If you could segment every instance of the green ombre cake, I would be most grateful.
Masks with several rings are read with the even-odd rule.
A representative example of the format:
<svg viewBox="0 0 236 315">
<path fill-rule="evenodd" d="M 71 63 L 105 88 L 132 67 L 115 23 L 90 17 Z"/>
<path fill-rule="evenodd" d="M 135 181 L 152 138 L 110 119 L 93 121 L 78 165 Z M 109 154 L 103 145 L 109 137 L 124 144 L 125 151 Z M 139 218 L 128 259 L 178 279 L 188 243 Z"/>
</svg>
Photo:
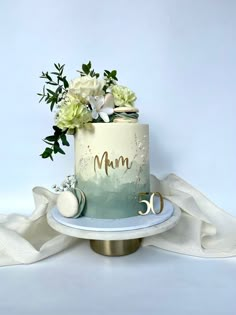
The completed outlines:
<svg viewBox="0 0 236 315">
<path fill-rule="evenodd" d="M 139 203 L 139 193 L 150 191 L 149 174 L 149 127 L 145 124 L 122 122 L 124 123 L 111 123 L 107 124 L 99 123 L 92 123 L 87 128 L 81 129 L 77 129 L 75 136 L 75 162 L 76 190 L 82 190 L 86 197 L 86 204 L 81 215 L 94 218 L 111 219 L 130 217 L 138 215 L 138 210 L 145 210 L 145 205 Z"/>
<path fill-rule="evenodd" d="M 139 111 L 135 106 L 136 94 L 126 86 L 118 84 L 117 70 L 104 70 L 102 74 L 97 72 L 93 69 L 91 61 L 86 64 L 82 64 L 81 70 L 77 71 L 77 77 L 69 82 L 64 72 L 64 65 L 54 63 L 54 72 L 42 72 L 41 78 L 45 81 L 40 97 L 40 103 L 43 99 L 50 106 L 50 110 L 55 112 L 55 125 L 53 125 L 53 133 L 42 140 L 48 145 L 40 156 L 45 159 L 49 157 L 52 161 L 55 154 L 66 154 L 62 147 L 70 145 L 67 139 L 67 135 L 74 135 L 75 145 L 75 174 L 66 178 L 61 187 L 54 185 L 55 192 L 60 192 L 57 202 L 58 211 L 64 216 L 76 218 L 82 216 L 105 219 L 115 219 L 136 216 L 146 210 L 147 205 L 144 200 L 140 200 L 141 195 L 145 200 L 150 191 L 149 174 L 149 130 L 148 125 L 138 123 Z"/>
</svg>

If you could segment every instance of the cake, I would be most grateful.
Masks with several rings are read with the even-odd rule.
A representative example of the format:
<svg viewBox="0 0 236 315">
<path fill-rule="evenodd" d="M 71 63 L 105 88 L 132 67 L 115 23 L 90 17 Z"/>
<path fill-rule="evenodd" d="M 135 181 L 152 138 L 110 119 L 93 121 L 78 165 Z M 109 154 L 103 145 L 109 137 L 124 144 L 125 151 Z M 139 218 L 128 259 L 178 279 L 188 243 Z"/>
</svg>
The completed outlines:
<svg viewBox="0 0 236 315">
<path fill-rule="evenodd" d="M 134 92 L 125 86 L 117 84 L 117 70 L 104 70 L 102 77 L 92 69 L 91 62 L 82 65 L 80 76 L 69 82 L 64 74 L 64 65 L 54 64 L 56 69 L 52 72 L 42 72 L 41 78 L 45 80 L 43 92 L 39 94 L 42 100 L 49 104 L 51 111 L 55 111 L 55 125 L 53 126 L 54 134 L 44 138 L 44 142 L 48 145 L 41 156 L 53 160 L 54 154 L 66 154 L 61 146 L 69 146 L 67 135 L 74 135 L 75 153 L 75 173 L 72 184 L 70 175 L 61 187 L 55 186 L 55 190 L 60 193 L 58 200 L 58 208 L 63 216 L 76 218 L 80 216 L 101 219 L 115 219 L 132 217 L 144 213 L 148 206 L 146 199 L 150 191 L 149 174 L 149 130 L 148 125 L 138 123 L 139 111 L 135 106 L 136 96 Z"/>
<path fill-rule="evenodd" d="M 81 215 L 89 217 L 108 219 L 123 218 L 138 215 L 138 210 L 145 210 L 145 205 L 139 203 L 139 194 L 143 192 L 149 192 L 149 130 L 148 125 L 136 123 L 126 123 L 112 123 L 106 124 L 98 123 L 94 123 L 87 129 L 77 129 L 75 136 L 75 160 L 76 190 L 83 191 L 86 197 L 86 204 Z"/>
</svg>

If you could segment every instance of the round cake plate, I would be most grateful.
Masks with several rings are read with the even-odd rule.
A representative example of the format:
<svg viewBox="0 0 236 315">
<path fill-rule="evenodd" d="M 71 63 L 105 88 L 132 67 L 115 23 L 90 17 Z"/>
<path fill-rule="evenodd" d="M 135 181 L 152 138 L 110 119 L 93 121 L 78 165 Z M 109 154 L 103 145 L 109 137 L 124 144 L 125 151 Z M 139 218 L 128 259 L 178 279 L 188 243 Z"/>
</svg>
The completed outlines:
<svg viewBox="0 0 236 315">
<path fill-rule="evenodd" d="M 91 248 L 97 253 L 108 256 L 121 256 L 133 253 L 140 247 L 142 238 L 162 233 L 174 227 L 180 218 L 181 214 L 181 210 L 176 206 L 165 199 L 163 212 L 157 215 L 151 214 L 144 216 L 138 216 L 130 218 L 118 219 L 95 219 L 82 217 L 75 219 L 62 217 L 56 207 L 47 213 L 48 224 L 57 231 L 63 234 L 83 239 L 89 239 Z"/>
<path fill-rule="evenodd" d="M 173 204 L 168 200 L 164 200 L 164 207 L 161 213 L 157 215 L 151 212 L 147 215 L 138 215 L 130 217 L 125 218 L 113 219 L 102 219 L 92 218 L 84 216 L 77 218 L 67 218 L 62 215 L 57 208 L 52 209 L 52 216 L 57 222 L 72 228 L 89 231 L 106 232 L 117 232 L 133 230 L 144 228 L 159 224 L 165 221 L 170 218 L 173 214 L 174 210 Z M 158 210 L 160 207 L 160 200 L 158 199 L 155 205 Z"/>
</svg>

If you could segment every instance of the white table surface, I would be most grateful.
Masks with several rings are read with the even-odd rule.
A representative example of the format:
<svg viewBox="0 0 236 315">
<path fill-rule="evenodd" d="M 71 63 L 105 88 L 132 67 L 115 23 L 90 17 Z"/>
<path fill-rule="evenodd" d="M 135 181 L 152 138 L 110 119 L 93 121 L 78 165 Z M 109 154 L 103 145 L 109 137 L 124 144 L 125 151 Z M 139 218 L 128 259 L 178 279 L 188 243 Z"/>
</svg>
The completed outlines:
<svg viewBox="0 0 236 315">
<path fill-rule="evenodd" d="M 49 315 L 87 315 L 125 314 L 129 315 L 184 314 L 225 314 L 236 314 L 236 258 L 218 259 L 203 259 L 180 255 L 152 247 L 143 247 L 135 253 L 125 257 L 107 257 L 96 254 L 90 249 L 88 241 L 78 241 L 78 244 L 64 252 L 35 264 L 0 268 L 0 315 L 36 315 L 40 314 Z"/>
</svg>

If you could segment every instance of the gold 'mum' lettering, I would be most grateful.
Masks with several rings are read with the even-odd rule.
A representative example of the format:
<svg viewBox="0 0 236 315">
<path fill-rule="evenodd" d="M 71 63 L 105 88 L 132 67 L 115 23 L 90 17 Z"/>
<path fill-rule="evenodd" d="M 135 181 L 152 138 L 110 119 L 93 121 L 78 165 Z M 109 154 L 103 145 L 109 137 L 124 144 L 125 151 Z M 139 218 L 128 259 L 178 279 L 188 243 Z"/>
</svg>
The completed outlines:
<svg viewBox="0 0 236 315">
<path fill-rule="evenodd" d="M 119 168 L 121 164 L 127 168 L 125 169 L 130 169 L 132 165 L 132 163 L 129 163 L 129 159 L 122 156 L 121 156 L 113 161 L 110 160 L 107 151 L 105 151 L 100 160 L 98 155 L 95 156 L 94 161 L 94 170 L 96 173 L 97 168 L 101 169 L 104 167 L 105 172 L 108 177 L 108 172 L 110 167 L 114 169 Z"/>
</svg>

